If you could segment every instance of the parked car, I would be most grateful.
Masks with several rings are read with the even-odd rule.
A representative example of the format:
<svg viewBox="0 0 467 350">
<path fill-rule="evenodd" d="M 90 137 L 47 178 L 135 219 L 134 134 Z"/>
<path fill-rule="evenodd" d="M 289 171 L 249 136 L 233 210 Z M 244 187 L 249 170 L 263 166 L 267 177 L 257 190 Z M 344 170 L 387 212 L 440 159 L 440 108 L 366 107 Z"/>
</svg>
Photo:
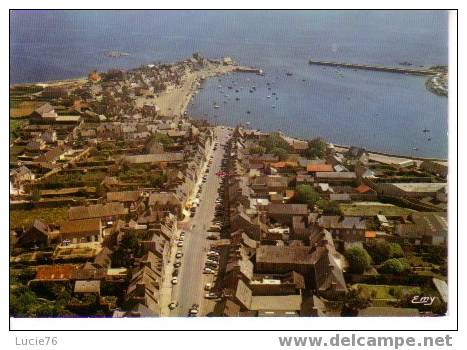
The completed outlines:
<svg viewBox="0 0 467 350">
<path fill-rule="evenodd" d="M 179 241 L 177 244 L 177 247 L 183 247 L 183 241 Z"/>
<path fill-rule="evenodd" d="M 219 238 L 217 235 L 211 234 L 207 236 L 207 239 L 212 240 L 218 240 Z"/>
<path fill-rule="evenodd" d="M 174 285 L 178 284 L 178 279 L 179 278 L 175 277 L 173 279 L 172 277 L 171 283 Z"/>
<path fill-rule="evenodd" d="M 208 293 L 206 293 L 205 296 L 206 299 L 217 299 L 219 296 L 216 294 L 212 292 Z"/>
<path fill-rule="evenodd" d="M 183 257 L 183 253 L 181 252 L 177 252 L 175 257 L 179 259 Z"/>
<path fill-rule="evenodd" d="M 170 310 L 173 310 L 179 305 L 178 302 L 171 302 L 168 306 Z"/>
<path fill-rule="evenodd" d="M 208 284 L 207 282 L 204 288 L 207 292 L 208 291 L 211 290 L 212 286 L 212 283 L 208 282 Z"/>
<path fill-rule="evenodd" d="M 174 269 L 172 273 L 172 277 L 177 277 L 179 273 L 179 270 L 178 269 Z"/>
<path fill-rule="evenodd" d="M 213 269 L 206 267 L 203 269 L 203 274 L 214 274 L 215 272 Z"/>
<path fill-rule="evenodd" d="M 181 262 L 179 261 L 178 261 L 173 264 L 174 268 L 179 268 L 181 266 Z"/>
<path fill-rule="evenodd" d="M 191 317 L 196 317 L 198 315 L 199 311 L 199 305 L 197 304 L 193 304 L 191 308 L 189 310 L 188 316 Z"/>
</svg>

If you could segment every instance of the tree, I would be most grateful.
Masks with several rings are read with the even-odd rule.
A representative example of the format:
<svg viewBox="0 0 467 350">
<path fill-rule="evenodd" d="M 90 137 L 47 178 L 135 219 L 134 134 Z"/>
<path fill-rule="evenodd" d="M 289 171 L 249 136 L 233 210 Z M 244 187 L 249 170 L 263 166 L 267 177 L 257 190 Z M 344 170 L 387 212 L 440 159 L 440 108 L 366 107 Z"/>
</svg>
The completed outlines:
<svg viewBox="0 0 467 350">
<path fill-rule="evenodd" d="M 153 140 L 160 143 L 165 146 L 168 146 L 174 143 L 173 139 L 166 134 L 161 133 L 157 133 L 153 136 Z"/>
<path fill-rule="evenodd" d="M 118 246 L 114 251 L 111 258 L 112 262 L 112 266 L 117 267 L 132 267 L 136 257 L 139 253 L 140 249 L 139 241 L 137 235 L 131 231 L 124 234 Z"/>
<path fill-rule="evenodd" d="M 380 272 L 384 274 L 387 274 L 400 275 L 410 269 L 410 265 L 405 261 L 404 260 L 406 259 L 400 259 L 392 258 L 387 260 L 380 266 L 379 271 Z"/>
<path fill-rule="evenodd" d="M 391 257 L 396 258 L 401 258 L 404 256 L 404 252 L 401 246 L 397 243 L 389 243 L 389 244 L 391 251 Z"/>
<path fill-rule="evenodd" d="M 317 138 L 310 140 L 308 143 L 308 148 L 305 152 L 305 155 L 309 158 L 321 158 L 325 155 L 327 146 L 326 142 L 321 138 Z"/>
<path fill-rule="evenodd" d="M 316 205 L 323 210 L 323 214 L 330 215 L 339 215 L 337 216 L 343 215 L 343 213 L 338 203 L 334 201 L 322 199 L 321 199 L 317 201 Z"/>
<path fill-rule="evenodd" d="M 307 184 L 301 184 L 303 185 L 298 185 L 296 188 L 295 194 L 295 198 L 298 203 L 308 204 L 311 207 L 315 205 L 318 200 L 320 200 L 320 196 L 319 195 L 313 188 L 313 187 Z"/>
<path fill-rule="evenodd" d="M 359 246 L 354 246 L 349 248 L 345 252 L 345 256 L 349 264 L 348 272 L 354 273 L 361 274 L 370 267 L 371 262 L 371 258 L 367 251 L 363 248 Z"/>
<path fill-rule="evenodd" d="M 264 154 L 266 150 L 265 147 L 260 146 L 258 145 L 254 145 L 256 146 L 252 146 L 248 149 L 250 154 Z"/>
<path fill-rule="evenodd" d="M 385 241 L 383 240 L 379 240 L 381 241 L 377 241 L 375 245 L 370 249 L 370 252 L 374 262 L 377 264 L 379 264 L 388 259 L 391 258 L 391 248 L 389 244 Z"/>
<path fill-rule="evenodd" d="M 271 151 L 271 153 L 279 158 L 279 160 L 284 161 L 288 159 L 289 154 L 287 150 L 283 148 L 279 147 L 274 147 Z"/>
<path fill-rule="evenodd" d="M 378 264 L 382 263 L 382 262 L 392 258 L 399 258 L 404 256 L 404 253 L 400 245 L 396 243 L 389 243 L 383 240 L 380 240 L 374 245 L 370 251 L 370 253 L 375 263 Z"/>
<path fill-rule="evenodd" d="M 341 316 L 349 316 L 353 317 L 358 315 L 358 311 L 367 307 L 370 305 L 370 300 L 367 296 L 363 296 L 357 289 L 353 288 L 344 296 L 343 302 L 343 307 L 341 312 Z"/>
<path fill-rule="evenodd" d="M 156 175 L 151 175 L 150 179 L 150 183 L 152 187 L 162 187 L 163 184 L 167 181 L 167 177 L 166 174 L 154 174 Z"/>
<path fill-rule="evenodd" d="M 260 142 L 260 145 L 266 148 L 267 152 L 271 152 L 272 149 L 277 148 L 282 148 L 288 151 L 291 149 L 290 145 L 281 137 L 279 133 L 270 133 L 264 140 Z"/>
</svg>

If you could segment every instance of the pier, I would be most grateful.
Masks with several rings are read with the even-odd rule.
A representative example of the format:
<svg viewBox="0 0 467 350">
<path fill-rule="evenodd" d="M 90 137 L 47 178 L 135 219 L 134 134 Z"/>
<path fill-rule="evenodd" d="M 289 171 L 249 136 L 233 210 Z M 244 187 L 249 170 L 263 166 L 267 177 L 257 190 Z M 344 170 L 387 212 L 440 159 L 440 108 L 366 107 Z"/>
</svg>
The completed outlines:
<svg viewBox="0 0 467 350">
<path fill-rule="evenodd" d="M 338 67 L 352 69 L 370 70 L 394 73 L 427 76 L 435 75 L 439 73 L 438 71 L 430 69 L 425 69 L 402 67 L 390 67 L 375 65 L 356 64 L 335 62 L 329 61 L 325 61 L 309 60 L 309 65 L 316 65 Z"/>
<path fill-rule="evenodd" d="M 260 69 L 252 67 L 238 66 L 240 67 L 236 67 L 235 70 L 236 72 L 251 73 L 255 73 L 259 75 L 262 75 L 263 73 L 264 72 Z"/>
</svg>

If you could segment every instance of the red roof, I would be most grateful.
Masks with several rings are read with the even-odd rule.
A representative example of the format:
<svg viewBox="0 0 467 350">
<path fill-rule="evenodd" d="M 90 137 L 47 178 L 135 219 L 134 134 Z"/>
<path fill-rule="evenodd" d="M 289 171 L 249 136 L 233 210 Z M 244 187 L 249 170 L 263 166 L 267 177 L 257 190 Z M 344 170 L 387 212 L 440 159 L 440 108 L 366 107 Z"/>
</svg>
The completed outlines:
<svg viewBox="0 0 467 350">
<path fill-rule="evenodd" d="M 72 275 L 72 271 L 76 270 L 79 267 L 76 265 L 46 265 L 44 266 L 40 266 L 37 268 L 36 277 L 34 277 L 38 280 L 59 280 L 70 279 L 71 275 Z"/>
<path fill-rule="evenodd" d="M 365 193 L 371 190 L 371 188 L 364 184 L 362 184 L 355 189 L 357 193 L 358 192 L 361 193 Z"/>
<path fill-rule="evenodd" d="M 310 172 L 331 172 L 334 170 L 331 164 L 308 164 L 307 167 L 307 171 Z"/>
</svg>

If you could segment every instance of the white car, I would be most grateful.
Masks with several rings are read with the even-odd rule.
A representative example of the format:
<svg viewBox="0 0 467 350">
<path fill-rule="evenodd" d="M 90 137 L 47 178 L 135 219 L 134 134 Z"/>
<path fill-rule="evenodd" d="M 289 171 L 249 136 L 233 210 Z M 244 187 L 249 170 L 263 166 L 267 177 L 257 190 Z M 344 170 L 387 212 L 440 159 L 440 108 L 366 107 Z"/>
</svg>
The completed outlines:
<svg viewBox="0 0 467 350">
<path fill-rule="evenodd" d="M 171 283 L 174 285 L 178 284 L 178 279 L 179 278 L 175 277 L 173 279 L 172 277 Z"/>
<path fill-rule="evenodd" d="M 210 268 L 205 267 L 203 270 L 203 274 L 213 274 L 216 272 Z"/>
<path fill-rule="evenodd" d="M 178 252 L 177 252 L 175 257 L 178 259 L 182 258 L 183 254 L 184 253 Z"/>
<path fill-rule="evenodd" d="M 210 292 L 211 293 L 206 293 L 205 296 L 206 299 L 217 299 L 218 297 L 218 295 L 214 293 Z"/>
<path fill-rule="evenodd" d="M 197 316 L 198 312 L 198 310 L 194 308 L 193 308 L 189 310 L 189 316 L 193 316 L 191 317 Z"/>
<path fill-rule="evenodd" d="M 219 252 L 212 250 L 211 250 L 207 253 L 208 257 L 210 255 L 219 257 L 218 256 L 220 255 Z"/>
<path fill-rule="evenodd" d="M 206 283 L 205 287 L 203 288 L 207 291 L 211 290 L 212 286 L 212 283 Z"/>
<path fill-rule="evenodd" d="M 177 247 L 183 247 L 183 241 L 179 241 L 177 244 Z"/>
<path fill-rule="evenodd" d="M 183 241 L 182 242 L 184 241 L 184 237 L 185 236 L 181 235 L 180 234 L 179 241 Z"/>
</svg>

